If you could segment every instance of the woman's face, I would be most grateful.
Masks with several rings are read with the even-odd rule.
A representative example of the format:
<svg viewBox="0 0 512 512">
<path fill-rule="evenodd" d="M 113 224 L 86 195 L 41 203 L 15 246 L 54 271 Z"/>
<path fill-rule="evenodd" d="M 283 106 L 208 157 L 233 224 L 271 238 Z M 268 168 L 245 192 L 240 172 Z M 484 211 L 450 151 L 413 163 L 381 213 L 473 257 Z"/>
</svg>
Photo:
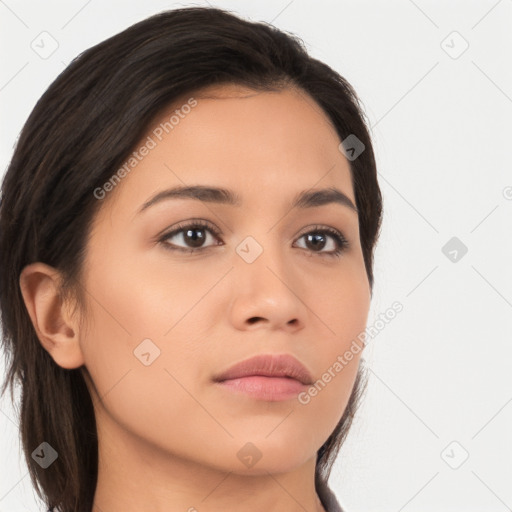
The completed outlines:
<svg viewBox="0 0 512 512">
<path fill-rule="evenodd" d="M 334 188 L 356 203 L 347 159 L 339 149 L 340 140 L 322 110 L 307 95 L 288 89 L 281 92 L 261 92 L 225 85 L 194 96 L 196 103 L 184 101 L 162 114 L 142 140 L 129 172 L 105 196 L 90 237 L 83 283 L 87 291 L 90 329 L 79 338 L 84 363 L 89 373 L 100 438 L 138 444 L 163 461 L 172 456 L 240 474 L 288 471 L 313 459 L 342 416 L 354 384 L 361 351 L 353 352 L 353 358 L 340 370 L 340 359 L 365 327 L 370 303 L 370 291 L 360 243 L 357 212 L 342 202 L 311 201 L 292 207 L 299 194 Z M 221 384 L 214 379 L 234 364 L 258 355 L 294 355 L 321 384 L 315 396 L 305 384 L 285 394 L 282 380 L 266 381 L 258 393 L 264 377 Z M 173 188 L 192 186 L 226 189 L 240 201 L 236 205 L 223 200 L 220 192 L 203 193 L 200 198 L 169 196 L 144 207 L 156 195 Z M 324 231 L 340 232 L 349 244 L 334 255 L 340 245 L 335 235 Z M 236 389 L 243 381 L 255 394 Z M 188 228 L 198 221 L 205 226 Z"/>
</svg>

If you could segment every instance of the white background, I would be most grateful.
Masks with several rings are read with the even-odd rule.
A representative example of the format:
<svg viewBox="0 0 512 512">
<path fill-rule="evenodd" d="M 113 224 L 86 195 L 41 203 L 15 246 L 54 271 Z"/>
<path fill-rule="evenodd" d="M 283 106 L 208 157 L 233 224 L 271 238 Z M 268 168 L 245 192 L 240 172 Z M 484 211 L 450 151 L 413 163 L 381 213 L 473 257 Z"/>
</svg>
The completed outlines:
<svg viewBox="0 0 512 512">
<path fill-rule="evenodd" d="M 272 2 L 210 2 L 255 21 L 264 20 L 302 37 L 312 55 L 331 65 L 355 87 L 370 119 L 384 201 L 384 222 L 375 262 L 375 289 L 368 325 L 398 299 L 405 308 L 373 338 L 363 354 L 372 375 L 365 401 L 331 476 L 330 485 L 348 512 L 503 511 L 512 508 L 512 381 L 511 377 L 512 349 L 512 188 L 511 145 L 512 125 L 512 1 L 332 1 L 281 0 Z M 0 168 L 4 174 L 20 130 L 38 98 L 68 63 L 82 51 L 138 21 L 161 10 L 204 3 L 93 1 L 47 2 L 0 0 L 1 51 L 0 100 L 1 115 Z M 17 440 L 18 428 L 7 395 L 0 404 L 0 512 L 43 510 L 34 495 Z M 48 32 L 60 45 L 52 55 L 43 60 L 30 46 L 43 30 Z M 441 250 L 455 236 L 469 249 L 454 263 Z M 461 463 L 465 452 L 470 456 L 458 469 L 451 468 Z M 470 46 L 462 54 L 462 36 Z"/>
</svg>

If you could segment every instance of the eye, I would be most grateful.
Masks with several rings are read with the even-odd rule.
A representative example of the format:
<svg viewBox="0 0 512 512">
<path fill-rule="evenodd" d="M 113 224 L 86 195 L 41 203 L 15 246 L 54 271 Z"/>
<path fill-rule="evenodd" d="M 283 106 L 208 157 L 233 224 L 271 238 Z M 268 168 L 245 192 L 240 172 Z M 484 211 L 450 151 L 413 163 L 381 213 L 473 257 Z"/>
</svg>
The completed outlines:
<svg viewBox="0 0 512 512">
<path fill-rule="evenodd" d="M 312 252 L 317 253 L 322 256 L 339 256 L 342 252 L 348 248 L 348 242 L 344 236 L 338 231 L 332 228 L 316 226 L 313 229 L 304 234 L 299 237 L 299 240 L 305 238 L 306 242 L 306 249 L 312 248 Z M 330 250 L 322 251 L 326 246 L 330 246 Z M 334 241 L 329 244 L 328 240 L 329 238 Z"/>
<path fill-rule="evenodd" d="M 208 246 L 203 245 L 208 238 L 207 234 L 214 235 L 209 238 L 218 238 L 220 232 L 204 221 L 197 220 L 178 225 L 173 231 L 164 235 L 160 240 L 169 250 L 177 250 L 191 253 L 192 252 L 197 252 L 206 249 Z M 177 245 L 175 241 L 181 241 L 186 244 L 185 247 Z M 176 239 L 173 243 L 169 243 L 168 240 L 174 239 Z M 217 246 L 222 244 L 213 244 Z"/>
</svg>

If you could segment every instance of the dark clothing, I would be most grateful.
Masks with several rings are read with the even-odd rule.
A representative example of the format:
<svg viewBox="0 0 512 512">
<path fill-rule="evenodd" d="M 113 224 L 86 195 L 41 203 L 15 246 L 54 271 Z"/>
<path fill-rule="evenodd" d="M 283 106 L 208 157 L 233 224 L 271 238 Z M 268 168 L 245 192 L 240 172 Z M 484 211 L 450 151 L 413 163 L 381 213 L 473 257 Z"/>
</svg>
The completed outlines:
<svg viewBox="0 0 512 512">
<path fill-rule="evenodd" d="M 336 497 L 332 491 L 327 484 L 320 482 L 318 486 L 317 492 L 322 503 L 327 512 L 345 512 L 341 507 Z"/>
</svg>

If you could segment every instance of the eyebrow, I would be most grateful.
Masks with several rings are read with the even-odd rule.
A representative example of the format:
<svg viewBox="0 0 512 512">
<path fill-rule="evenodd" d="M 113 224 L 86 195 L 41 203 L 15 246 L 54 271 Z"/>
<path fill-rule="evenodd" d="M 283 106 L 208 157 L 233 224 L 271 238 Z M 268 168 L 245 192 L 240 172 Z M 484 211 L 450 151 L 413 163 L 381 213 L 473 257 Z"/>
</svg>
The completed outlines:
<svg viewBox="0 0 512 512">
<path fill-rule="evenodd" d="M 139 213 L 162 201 L 172 199 L 193 199 L 211 203 L 224 204 L 234 206 L 241 206 L 242 201 L 239 195 L 229 189 L 200 185 L 195 185 L 191 186 L 180 186 L 165 190 L 158 193 L 143 204 L 137 213 Z M 349 197 L 338 189 L 331 187 L 330 188 L 306 190 L 297 194 L 292 201 L 292 208 L 296 207 L 302 209 L 321 206 L 333 203 L 345 206 L 358 213 L 358 209 Z"/>
</svg>

